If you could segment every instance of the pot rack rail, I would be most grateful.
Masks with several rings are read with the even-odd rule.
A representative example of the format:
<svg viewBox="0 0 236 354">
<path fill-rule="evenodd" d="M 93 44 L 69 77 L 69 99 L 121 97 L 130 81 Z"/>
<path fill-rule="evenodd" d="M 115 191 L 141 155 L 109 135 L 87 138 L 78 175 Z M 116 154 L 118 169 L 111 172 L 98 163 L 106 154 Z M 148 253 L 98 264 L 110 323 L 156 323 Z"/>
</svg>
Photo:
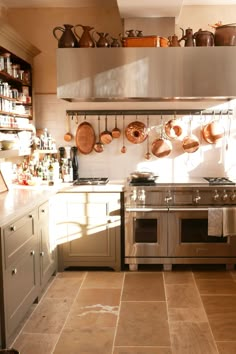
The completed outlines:
<svg viewBox="0 0 236 354">
<path fill-rule="evenodd" d="M 142 116 L 163 115 L 161 116 L 170 115 L 179 116 L 188 115 L 192 116 L 211 115 L 217 115 L 221 116 L 228 115 L 226 116 L 233 115 L 233 109 L 226 109 L 224 110 L 182 110 L 175 111 L 173 110 L 66 110 L 66 114 L 73 119 L 74 116 L 126 116 L 131 115 Z"/>
</svg>

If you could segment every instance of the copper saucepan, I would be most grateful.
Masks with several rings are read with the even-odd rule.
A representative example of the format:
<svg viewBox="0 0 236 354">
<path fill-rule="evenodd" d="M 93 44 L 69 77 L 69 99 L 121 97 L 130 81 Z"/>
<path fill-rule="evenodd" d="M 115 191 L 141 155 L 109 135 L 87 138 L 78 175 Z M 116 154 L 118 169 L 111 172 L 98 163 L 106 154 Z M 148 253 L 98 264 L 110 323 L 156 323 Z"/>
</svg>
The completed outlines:
<svg viewBox="0 0 236 354">
<path fill-rule="evenodd" d="M 110 144 L 112 141 L 113 140 L 112 133 L 108 130 L 107 125 L 107 115 L 105 118 L 105 129 L 100 135 L 100 139 L 103 144 Z"/>
<path fill-rule="evenodd" d="M 155 139 L 152 143 L 151 150 L 152 154 L 157 157 L 160 158 L 166 157 L 167 156 L 171 153 L 172 149 L 172 145 L 170 141 L 166 139 L 164 139 L 163 134 L 164 127 L 162 123 L 161 131 L 161 135 L 160 138 Z M 161 123 L 162 121 L 162 116 L 161 118 Z"/>
<path fill-rule="evenodd" d="M 175 118 L 170 120 L 165 124 L 164 130 L 165 128 L 165 133 L 168 138 L 173 139 L 179 138 L 182 135 L 183 131 L 183 130 L 180 124 L 180 122 L 179 124 Z"/>
<path fill-rule="evenodd" d="M 182 142 L 182 146 L 184 151 L 188 153 L 193 153 L 197 151 L 199 149 L 200 145 L 199 139 L 194 135 L 192 133 L 192 118 L 190 118 L 189 124 L 189 128 L 190 132 L 189 135 L 184 138 Z"/>
</svg>

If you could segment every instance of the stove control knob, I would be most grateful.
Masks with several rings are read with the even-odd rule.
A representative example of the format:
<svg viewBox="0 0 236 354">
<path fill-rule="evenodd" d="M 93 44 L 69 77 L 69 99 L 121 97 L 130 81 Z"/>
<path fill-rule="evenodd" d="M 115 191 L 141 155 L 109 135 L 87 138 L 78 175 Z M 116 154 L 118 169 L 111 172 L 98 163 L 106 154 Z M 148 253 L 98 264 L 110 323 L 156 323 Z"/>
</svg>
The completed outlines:
<svg viewBox="0 0 236 354">
<path fill-rule="evenodd" d="M 227 190 L 224 190 L 222 196 L 222 200 L 225 201 L 228 199 L 228 195 L 226 191 Z"/>
<path fill-rule="evenodd" d="M 216 201 L 219 199 L 219 194 L 217 190 L 215 190 L 213 196 L 213 200 Z"/>
<path fill-rule="evenodd" d="M 193 199 L 193 202 L 196 204 L 198 204 L 201 199 L 201 197 L 198 190 L 197 190 L 195 195 Z"/>
<path fill-rule="evenodd" d="M 236 193 L 234 192 L 233 192 L 230 197 L 230 198 L 233 202 L 236 198 Z"/>
</svg>

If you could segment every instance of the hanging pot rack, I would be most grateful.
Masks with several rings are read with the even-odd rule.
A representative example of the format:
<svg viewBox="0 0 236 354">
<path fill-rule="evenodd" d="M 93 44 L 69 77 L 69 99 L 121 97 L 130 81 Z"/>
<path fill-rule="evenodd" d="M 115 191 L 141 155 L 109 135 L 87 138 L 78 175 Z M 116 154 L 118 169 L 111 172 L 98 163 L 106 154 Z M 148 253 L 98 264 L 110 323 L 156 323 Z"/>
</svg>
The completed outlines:
<svg viewBox="0 0 236 354">
<path fill-rule="evenodd" d="M 204 115 L 220 115 L 224 116 L 225 115 L 230 116 L 228 115 L 233 115 L 233 109 L 217 110 L 177 110 L 179 111 L 173 110 L 163 110 L 165 111 L 157 110 L 101 110 L 95 109 L 97 110 L 66 110 L 66 114 L 73 119 L 74 116 L 103 116 L 101 115 L 108 116 L 125 116 L 134 115 L 139 116 L 166 115 L 176 115 L 174 116 L 180 115 L 182 116 L 185 115 L 199 116 Z"/>
</svg>

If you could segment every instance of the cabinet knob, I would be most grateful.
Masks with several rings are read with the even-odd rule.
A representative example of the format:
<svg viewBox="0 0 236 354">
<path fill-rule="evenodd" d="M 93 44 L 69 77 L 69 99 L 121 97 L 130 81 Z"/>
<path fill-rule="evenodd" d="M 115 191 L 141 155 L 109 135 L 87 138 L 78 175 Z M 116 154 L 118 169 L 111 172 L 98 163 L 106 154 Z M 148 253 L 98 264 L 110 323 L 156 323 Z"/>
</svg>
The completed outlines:
<svg viewBox="0 0 236 354">
<path fill-rule="evenodd" d="M 44 256 L 44 252 L 42 250 L 40 253 L 40 256 L 44 257 L 42 256 Z"/>
<path fill-rule="evenodd" d="M 33 250 L 31 250 L 30 253 L 31 256 L 34 256 L 35 255 L 35 251 Z"/>
<path fill-rule="evenodd" d="M 33 218 L 33 215 L 31 214 L 29 214 L 29 218 Z"/>
<path fill-rule="evenodd" d="M 17 268 L 13 268 L 15 269 L 12 269 L 12 275 L 15 275 L 17 272 Z"/>
<path fill-rule="evenodd" d="M 11 232 L 12 231 L 16 231 L 16 226 L 14 225 L 10 227 Z"/>
<path fill-rule="evenodd" d="M 45 209 L 42 209 L 41 212 L 44 213 L 45 213 Z"/>
</svg>

